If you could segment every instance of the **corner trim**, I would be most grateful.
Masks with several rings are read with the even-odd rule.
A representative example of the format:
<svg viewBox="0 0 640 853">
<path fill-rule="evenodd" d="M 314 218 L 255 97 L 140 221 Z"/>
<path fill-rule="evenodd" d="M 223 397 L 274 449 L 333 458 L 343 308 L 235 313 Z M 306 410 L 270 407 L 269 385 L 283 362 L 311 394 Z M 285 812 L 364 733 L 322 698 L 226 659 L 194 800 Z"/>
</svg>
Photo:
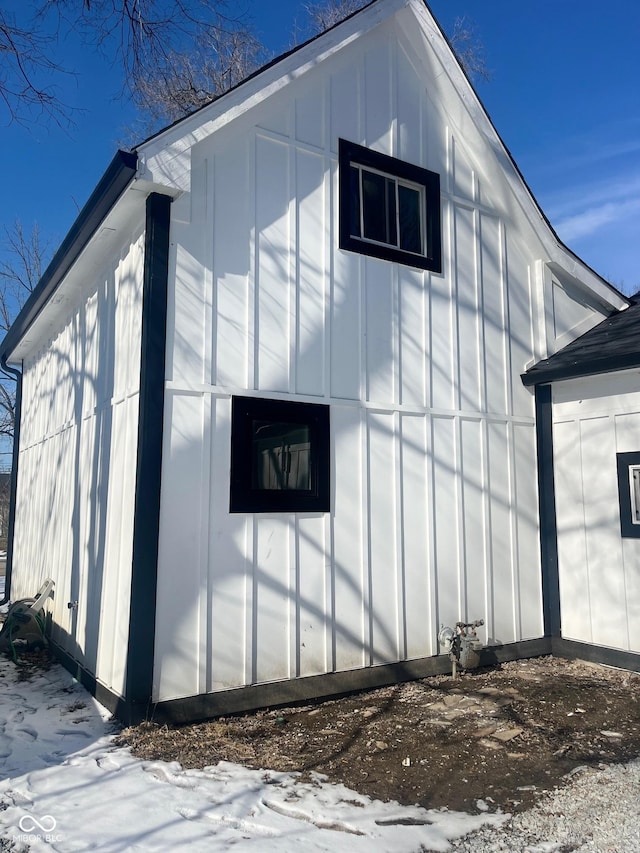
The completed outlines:
<svg viewBox="0 0 640 853">
<path fill-rule="evenodd" d="M 553 451 L 552 407 L 552 385 L 540 385 L 535 387 L 535 403 L 538 491 L 540 530 L 540 548 L 542 580 L 544 631 L 546 637 L 561 636 L 561 616 L 555 495 Z"/>
<path fill-rule="evenodd" d="M 19 463 L 20 431 L 22 400 L 22 393 L 23 375 L 19 370 L 9 367 L 3 354 L 0 360 L 3 370 L 7 373 L 14 375 L 16 383 L 16 390 L 14 416 L 14 431 L 12 447 L 12 463 L 10 479 L 8 526 L 7 533 L 7 547 L 4 597 L 0 601 L 0 605 L 4 605 L 10 600 L 13 560 L 18 471 Z"/>
<path fill-rule="evenodd" d="M 163 432 L 167 304 L 171 197 L 152 192 L 146 200 L 146 212 L 139 409 L 134 517 L 132 568 L 125 697 L 127 703 L 146 705 L 151 701 L 153 682 L 158 549 Z"/>
</svg>

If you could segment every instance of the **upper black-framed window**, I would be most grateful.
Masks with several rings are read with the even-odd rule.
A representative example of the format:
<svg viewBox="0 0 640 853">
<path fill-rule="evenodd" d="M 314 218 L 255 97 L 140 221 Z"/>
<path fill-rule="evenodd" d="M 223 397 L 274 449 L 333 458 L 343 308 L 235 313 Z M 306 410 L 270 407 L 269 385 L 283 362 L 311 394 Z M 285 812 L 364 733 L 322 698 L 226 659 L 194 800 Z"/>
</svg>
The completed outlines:
<svg viewBox="0 0 640 853">
<path fill-rule="evenodd" d="M 339 158 L 340 248 L 436 272 L 442 272 L 440 181 L 438 174 L 345 140 L 339 139 Z"/>
<path fill-rule="evenodd" d="M 640 452 L 616 453 L 621 535 L 625 538 L 640 538 Z"/>
<path fill-rule="evenodd" d="M 330 427 L 329 406 L 325 405 L 250 397 L 234 396 L 232 402 L 230 512 L 321 512 L 330 510 Z"/>
</svg>

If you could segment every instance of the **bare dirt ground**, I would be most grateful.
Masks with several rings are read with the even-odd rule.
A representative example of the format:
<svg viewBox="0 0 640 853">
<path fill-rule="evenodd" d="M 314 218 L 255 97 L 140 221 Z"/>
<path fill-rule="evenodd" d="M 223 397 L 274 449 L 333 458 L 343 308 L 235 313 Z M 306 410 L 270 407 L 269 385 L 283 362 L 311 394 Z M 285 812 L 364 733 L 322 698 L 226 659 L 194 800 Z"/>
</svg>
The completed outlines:
<svg viewBox="0 0 640 853">
<path fill-rule="evenodd" d="M 302 772 L 305 776 L 314 770 L 371 798 L 475 812 L 481 799 L 493 810 L 499 806 L 511 812 L 531 806 L 541 792 L 562 783 L 576 767 L 627 761 L 640 756 L 640 674 L 555 658 L 542 658 L 508 663 L 464 674 L 455 681 L 445 675 L 301 706 L 268 710 L 175 728 L 148 723 L 125 729 L 117 739 L 142 759 L 178 760 L 186 768 L 202 768 L 224 759 L 256 768 Z"/>
</svg>

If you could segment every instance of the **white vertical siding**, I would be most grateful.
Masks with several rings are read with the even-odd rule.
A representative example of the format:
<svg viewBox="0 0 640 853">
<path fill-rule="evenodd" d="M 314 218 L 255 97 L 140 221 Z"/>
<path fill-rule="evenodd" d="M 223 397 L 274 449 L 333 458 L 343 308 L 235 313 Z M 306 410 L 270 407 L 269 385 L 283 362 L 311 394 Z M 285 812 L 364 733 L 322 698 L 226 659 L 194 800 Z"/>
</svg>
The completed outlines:
<svg viewBox="0 0 640 853">
<path fill-rule="evenodd" d="M 640 540 L 621 537 L 616 462 L 616 453 L 640 451 L 640 395 L 637 371 L 619 373 L 557 383 L 554 387 L 553 428 L 559 571 L 560 575 L 562 633 L 565 638 L 640 653 L 640 633 L 637 628 L 640 611 Z"/>
<path fill-rule="evenodd" d="M 208 194 L 197 221 L 183 217 L 175 229 L 178 290 L 205 291 L 197 317 L 211 305 L 210 336 L 191 335 L 187 313 L 174 312 L 171 348 L 188 339 L 197 356 L 190 377 L 170 373 L 164 457 L 155 690 L 158 699 L 438 654 L 438 626 L 464 618 L 485 618 L 484 640 L 505 643 L 542 636 L 533 398 L 519 377 L 533 356 L 532 281 L 539 246 L 513 208 L 492 153 L 458 131 L 439 98 L 442 79 L 416 74 L 423 61 L 392 38 L 366 38 L 353 48 L 349 63 L 339 57 L 290 85 L 290 99 L 281 97 L 195 146 L 191 160 L 209 163 Z M 330 514 L 229 514 L 230 399 L 234 393 L 319 402 L 331 406 L 331 508 Z M 337 141 L 340 136 L 437 171 L 441 175 L 444 273 L 434 274 L 339 250 Z M 211 297 L 201 283 L 211 270 Z"/>
<path fill-rule="evenodd" d="M 138 413 L 143 252 L 144 239 L 141 227 L 133 228 L 134 240 L 97 275 L 93 285 L 76 294 L 65 321 L 43 349 L 24 365 L 23 394 L 12 597 L 32 595 L 48 575 L 55 580 L 55 597 L 50 603 L 53 639 L 115 693 L 122 693 L 128 628 Z"/>
</svg>

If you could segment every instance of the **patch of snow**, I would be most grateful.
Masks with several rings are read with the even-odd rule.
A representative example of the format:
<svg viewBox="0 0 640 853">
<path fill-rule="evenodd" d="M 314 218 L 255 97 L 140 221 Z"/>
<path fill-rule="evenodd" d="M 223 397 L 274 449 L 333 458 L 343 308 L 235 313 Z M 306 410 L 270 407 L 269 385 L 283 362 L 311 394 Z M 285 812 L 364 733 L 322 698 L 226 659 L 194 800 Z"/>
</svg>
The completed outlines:
<svg viewBox="0 0 640 853">
<path fill-rule="evenodd" d="M 38 672 L 28 681 L 19 681 L 12 661 L 0 658 L 0 838 L 7 849 L 68 852 L 92 849 L 104 851 L 208 851 L 225 850 L 232 845 L 244 851 L 349 851 L 448 851 L 452 840 L 483 828 L 500 826 L 508 817 L 499 813 L 468 814 L 403 806 L 369 799 L 341 785 L 330 784 L 317 774 L 308 782 L 302 782 L 298 774 L 253 770 L 226 762 L 200 770 L 184 770 L 177 762 L 142 761 L 112 742 L 116 730 L 107 713 L 61 666 Z"/>
<path fill-rule="evenodd" d="M 640 760 L 621 765 L 575 768 L 567 785 L 543 796 L 534 808 L 513 816 L 490 812 L 491 797 L 477 800 L 478 815 L 425 809 L 372 800 L 341 785 L 330 784 L 318 773 L 304 783 L 297 774 L 252 770 L 226 762 L 198 770 L 184 770 L 177 762 L 143 761 L 112 742 L 116 729 L 108 713 L 60 666 L 37 672 L 27 681 L 19 681 L 17 669 L 10 660 L 0 656 L 0 846 L 1 850 L 68 853 L 96 849 L 110 853 L 118 851 L 223 851 L 235 846 L 240 851 L 357 853 L 361 851 L 462 851 L 466 853 L 591 853 L 637 853 L 640 848 Z"/>
</svg>

